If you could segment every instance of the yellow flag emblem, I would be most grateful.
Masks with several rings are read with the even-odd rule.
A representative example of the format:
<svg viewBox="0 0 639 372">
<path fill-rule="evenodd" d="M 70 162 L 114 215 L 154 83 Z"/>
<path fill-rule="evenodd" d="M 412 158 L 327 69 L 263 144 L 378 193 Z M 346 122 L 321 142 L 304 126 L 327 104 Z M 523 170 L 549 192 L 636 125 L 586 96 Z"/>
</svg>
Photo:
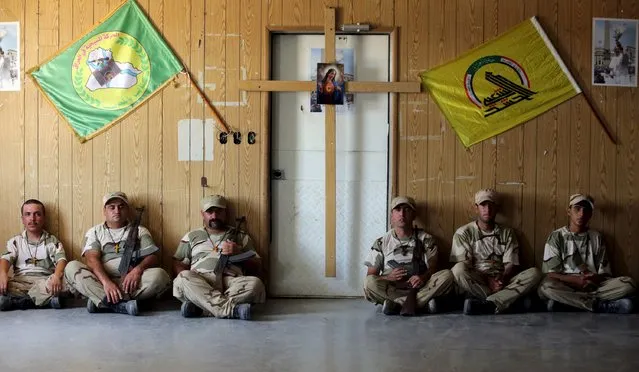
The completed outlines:
<svg viewBox="0 0 639 372">
<path fill-rule="evenodd" d="M 534 16 L 497 38 L 470 51 L 451 62 L 420 74 L 423 86 L 427 90 L 458 135 L 463 144 L 467 147 L 510 129 L 535 117 L 581 92 L 579 87 L 569 72 Z"/>
</svg>

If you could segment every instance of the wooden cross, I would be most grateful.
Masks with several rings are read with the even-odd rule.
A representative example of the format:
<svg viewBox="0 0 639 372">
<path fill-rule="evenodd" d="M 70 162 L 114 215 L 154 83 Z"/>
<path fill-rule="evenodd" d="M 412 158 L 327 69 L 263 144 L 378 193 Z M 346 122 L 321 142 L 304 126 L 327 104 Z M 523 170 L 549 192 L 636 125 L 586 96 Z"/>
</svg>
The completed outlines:
<svg viewBox="0 0 639 372">
<path fill-rule="evenodd" d="M 325 277 L 336 277 L 336 148 L 336 122 L 334 105 L 325 105 L 325 165 L 326 169 L 325 186 L 326 197 L 325 204 Z M 359 82 L 353 81 L 345 83 L 345 91 L 355 93 L 419 93 L 421 89 L 420 82 Z M 274 92 L 295 91 L 312 91 L 316 89 L 316 81 L 284 81 L 262 80 L 244 80 L 239 83 L 240 89 L 246 91 Z M 323 32 L 325 36 L 325 63 L 334 63 L 336 52 L 335 46 L 336 24 L 336 17 L 335 8 L 325 8 L 325 20 Z M 391 111 L 397 112 L 397 97 L 391 101 Z M 315 30 L 311 27 L 302 27 L 298 30 L 286 30 L 290 32 Z M 391 40 L 391 54 L 396 54 L 396 45 L 394 50 Z M 391 80 L 395 80 L 396 74 L 391 71 Z M 270 36 L 271 29 L 266 29 L 266 36 Z M 269 52 L 261 58 L 270 58 L 270 50 Z M 270 37 L 262 38 L 270 43 Z"/>
</svg>

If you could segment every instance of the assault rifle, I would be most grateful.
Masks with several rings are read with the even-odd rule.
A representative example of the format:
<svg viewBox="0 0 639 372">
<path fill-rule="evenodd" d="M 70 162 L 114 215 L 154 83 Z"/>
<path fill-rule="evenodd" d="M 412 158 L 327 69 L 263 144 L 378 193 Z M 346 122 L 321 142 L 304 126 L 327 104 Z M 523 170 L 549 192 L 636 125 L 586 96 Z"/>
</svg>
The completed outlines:
<svg viewBox="0 0 639 372">
<path fill-rule="evenodd" d="M 135 264 L 139 260 L 140 254 L 139 229 L 142 216 L 145 208 L 141 207 L 136 209 L 137 213 L 135 220 L 130 226 L 131 229 L 124 244 L 124 250 L 118 269 L 122 278 L 128 273 L 128 271 L 130 266 L 134 263 L 133 257 L 135 253 Z"/>
<path fill-rule="evenodd" d="M 417 229 L 415 229 L 415 248 L 414 248 L 411 262 L 407 264 L 401 264 L 394 260 L 389 260 L 387 263 L 392 269 L 399 268 L 406 270 L 406 276 L 401 280 L 394 283 L 397 289 L 408 289 L 409 291 L 401 310 L 400 315 L 407 316 L 412 316 L 416 314 L 417 310 L 417 294 L 420 288 L 414 288 L 407 280 L 414 275 L 422 275 L 426 270 L 426 266 L 423 259 L 424 247 L 423 243 L 418 236 Z"/>
<path fill-rule="evenodd" d="M 220 254 L 214 270 L 215 276 L 215 286 L 222 292 L 224 292 L 224 280 L 223 282 L 224 271 L 229 263 L 235 264 L 250 259 L 257 254 L 253 251 L 248 251 L 233 255 Z M 220 244 L 227 240 L 237 243 L 242 243 L 238 241 L 242 225 L 246 222 L 246 218 L 243 216 L 236 218 L 236 227 L 229 227 L 220 240 Z"/>
</svg>

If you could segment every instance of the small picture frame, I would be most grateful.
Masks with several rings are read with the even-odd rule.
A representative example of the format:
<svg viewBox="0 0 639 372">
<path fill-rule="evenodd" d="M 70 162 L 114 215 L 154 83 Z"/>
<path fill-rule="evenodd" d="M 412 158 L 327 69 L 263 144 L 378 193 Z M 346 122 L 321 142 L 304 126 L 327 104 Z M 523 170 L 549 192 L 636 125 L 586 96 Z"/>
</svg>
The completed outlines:
<svg viewBox="0 0 639 372">
<path fill-rule="evenodd" d="M 335 63 L 317 63 L 317 85 L 316 92 L 318 104 L 331 105 L 343 105 L 344 103 L 345 88 L 344 79 L 344 65 Z"/>
<path fill-rule="evenodd" d="M 592 63 L 592 86 L 599 86 L 637 87 L 637 71 L 638 19 L 593 18 Z"/>
<path fill-rule="evenodd" d="M 0 22 L 0 91 L 19 91 L 21 86 L 20 81 L 20 37 L 19 22 Z"/>
</svg>

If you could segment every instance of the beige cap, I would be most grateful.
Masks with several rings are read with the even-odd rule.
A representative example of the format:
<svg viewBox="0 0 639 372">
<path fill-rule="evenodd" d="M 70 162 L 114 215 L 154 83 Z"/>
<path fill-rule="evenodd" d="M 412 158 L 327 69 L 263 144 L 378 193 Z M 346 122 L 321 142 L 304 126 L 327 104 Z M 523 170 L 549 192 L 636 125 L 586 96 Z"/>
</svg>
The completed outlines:
<svg viewBox="0 0 639 372">
<path fill-rule="evenodd" d="M 411 209 L 416 210 L 415 204 L 415 200 L 413 198 L 405 196 L 396 196 L 391 202 L 391 210 L 402 204 L 407 204 Z"/>
<path fill-rule="evenodd" d="M 570 196 L 569 203 L 569 207 L 571 207 L 574 205 L 584 201 L 587 202 L 590 207 L 590 208 L 594 210 L 594 199 L 590 196 L 586 194 L 574 194 Z"/>
<path fill-rule="evenodd" d="M 219 195 L 210 195 L 203 198 L 202 198 L 200 203 L 201 207 L 201 211 L 205 211 L 211 208 L 211 207 L 215 207 L 225 209 L 227 208 L 226 200 L 223 196 Z"/>
<path fill-rule="evenodd" d="M 475 195 L 475 204 L 479 205 L 480 204 L 487 201 L 493 202 L 495 204 L 499 204 L 499 197 L 497 192 L 493 189 L 483 189 L 478 191 Z"/>
<path fill-rule="evenodd" d="M 103 198 L 103 206 L 106 206 L 110 200 L 114 199 L 118 199 L 122 200 L 125 204 L 129 204 L 127 195 L 124 193 L 120 191 L 115 191 L 117 192 L 113 192 L 105 194 Z"/>
</svg>

